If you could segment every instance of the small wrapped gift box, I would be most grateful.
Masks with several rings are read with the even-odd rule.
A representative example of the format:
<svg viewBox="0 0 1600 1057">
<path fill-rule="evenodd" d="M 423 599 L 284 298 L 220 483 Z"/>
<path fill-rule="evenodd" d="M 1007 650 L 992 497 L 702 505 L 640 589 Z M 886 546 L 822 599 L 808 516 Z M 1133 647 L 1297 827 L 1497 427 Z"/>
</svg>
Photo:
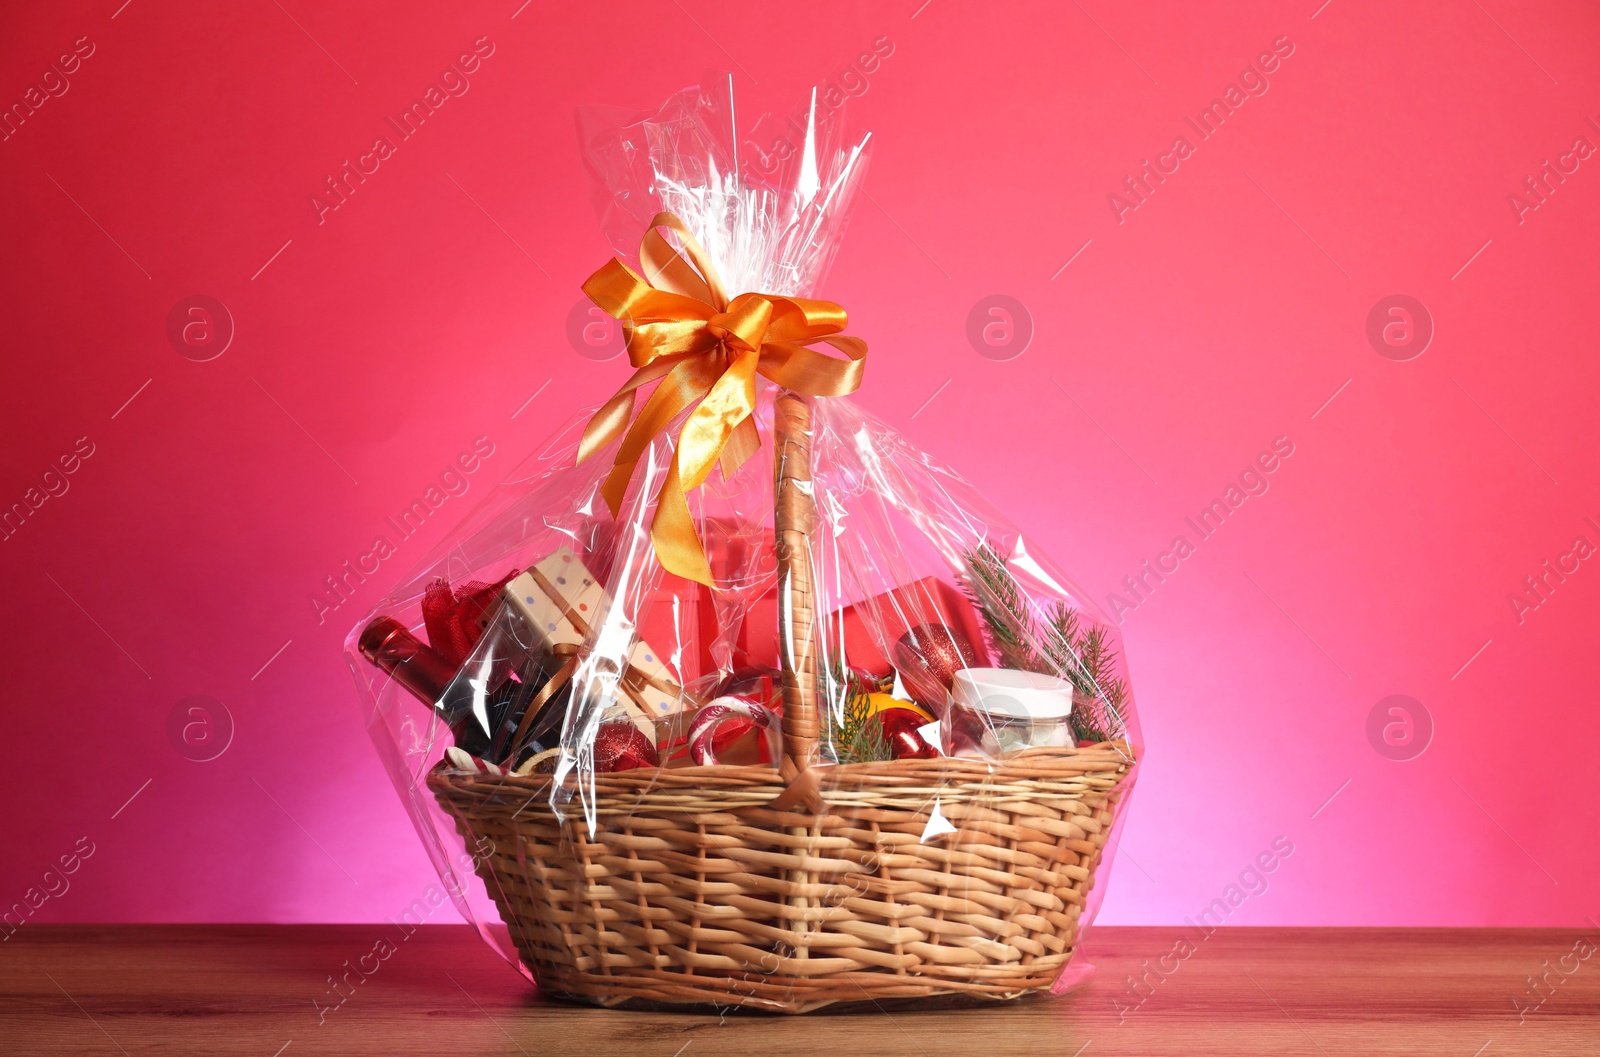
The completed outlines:
<svg viewBox="0 0 1600 1057">
<path fill-rule="evenodd" d="M 507 603 L 548 650 L 563 647 L 582 649 L 588 641 L 594 623 L 605 616 L 612 600 L 593 574 L 570 549 L 563 546 L 509 582 L 502 593 Z M 657 722 L 694 705 L 657 650 L 644 638 L 636 638 L 629 649 L 627 667 L 619 684 L 625 692 L 615 705 L 655 743 Z"/>
</svg>

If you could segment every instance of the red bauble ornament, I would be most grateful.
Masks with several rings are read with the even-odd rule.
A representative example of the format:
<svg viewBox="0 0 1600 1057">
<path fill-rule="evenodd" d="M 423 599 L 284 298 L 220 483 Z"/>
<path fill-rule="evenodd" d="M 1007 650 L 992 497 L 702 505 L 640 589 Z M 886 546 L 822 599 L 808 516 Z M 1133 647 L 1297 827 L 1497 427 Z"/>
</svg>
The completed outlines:
<svg viewBox="0 0 1600 1057">
<path fill-rule="evenodd" d="M 955 672 L 980 664 L 979 654 L 964 636 L 942 625 L 923 624 L 911 629 L 901 636 L 894 648 L 894 661 L 907 690 L 917 702 L 932 711 L 935 716 L 943 716 Z"/>
<path fill-rule="evenodd" d="M 642 767 L 659 767 L 659 757 L 655 746 L 633 723 L 623 722 L 604 723 L 598 729 L 594 745 L 594 767 L 597 772 L 612 772 L 629 770 Z"/>
<path fill-rule="evenodd" d="M 985 733 L 989 731 L 989 725 L 979 713 L 974 710 L 966 708 L 953 708 L 942 721 L 946 745 L 952 755 L 958 755 L 978 749 L 981 745 Z"/>
<path fill-rule="evenodd" d="M 888 707 L 874 713 L 868 720 L 878 722 L 889 745 L 892 759 L 927 759 L 936 757 L 941 754 L 922 737 L 919 729 L 930 721 L 914 708 Z"/>
</svg>

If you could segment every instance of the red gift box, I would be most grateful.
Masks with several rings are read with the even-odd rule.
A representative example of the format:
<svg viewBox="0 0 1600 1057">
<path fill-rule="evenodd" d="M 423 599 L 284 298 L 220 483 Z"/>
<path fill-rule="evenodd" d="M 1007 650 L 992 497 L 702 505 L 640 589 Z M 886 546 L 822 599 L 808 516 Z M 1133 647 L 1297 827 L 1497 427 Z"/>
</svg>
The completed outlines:
<svg viewBox="0 0 1600 1057">
<path fill-rule="evenodd" d="M 772 581 L 775 568 L 773 531 L 756 525 L 709 518 L 704 536 L 708 559 L 721 590 L 715 592 L 669 574 L 638 619 L 642 637 L 665 648 L 668 643 L 698 643 L 694 655 L 675 660 L 687 681 L 719 669 L 718 661 L 733 669 L 778 667 L 778 598 L 775 584 L 756 597 L 756 585 Z M 988 663 L 983 626 L 971 603 L 957 587 L 935 575 L 844 607 L 824 621 L 825 649 L 831 651 L 842 637 L 847 665 L 882 676 L 892 673 L 894 644 L 908 631 L 921 625 L 942 626 L 973 645 L 979 667 Z M 728 619 L 719 619 L 719 607 Z"/>
<path fill-rule="evenodd" d="M 956 587 L 933 575 L 848 606 L 826 619 L 826 650 L 843 640 L 846 664 L 884 677 L 894 669 L 891 657 L 894 645 L 908 630 L 921 625 L 944 626 L 970 643 L 977 654 L 978 667 L 988 665 L 984 633 L 979 617 L 967 599 Z M 778 615 L 777 592 L 774 587 L 746 610 L 742 621 L 731 637 L 733 666 L 778 667 Z M 717 628 L 715 612 L 708 592 L 704 598 L 703 629 Z"/>
<path fill-rule="evenodd" d="M 664 573 L 663 581 L 635 615 L 635 622 L 641 638 L 665 651 L 664 659 L 687 685 L 713 669 L 709 645 L 715 627 L 708 601 L 709 591 L 697 583 Z"/>
<path fill-rule="evenodd" d="M 700 591 L 702 644 L 707 673 L 716 668 L 718 659 L 733 669 L 752 667 L 777 668 L 777 594 L 774 586 L 758 594 L 759 585 L 775 580 L 776 561 L 773 529 L 752 524 L 738 524 L 712 519 L 705 535 L 708 559 L 721 591 Z"/>
<path fill-rule="evenodd" d="M 971 643 L 979 667 L 988 665 L 984 634 L 977 614 L 968 600 L 955 586 L 935 576 L 930 576 L 849 606 L 827 619 L 828 643 L 837 643 L 842 635 L 846 662 L 853 668 L 863 669 L 879 676 L 888 675 L 894 667 L 891 657 L 896 642 L 908 631 L 921 625 L 942 626 Z"/>
</svg>

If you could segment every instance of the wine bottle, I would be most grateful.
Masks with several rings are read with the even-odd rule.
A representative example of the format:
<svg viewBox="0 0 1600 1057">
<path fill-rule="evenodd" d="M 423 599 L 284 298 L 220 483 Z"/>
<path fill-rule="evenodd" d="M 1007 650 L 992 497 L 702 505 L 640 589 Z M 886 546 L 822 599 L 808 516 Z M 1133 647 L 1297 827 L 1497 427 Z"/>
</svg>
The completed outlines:
<svg viewBox="0 0 1600 1057">
<path fill-rule="evenodd" d="M 476 695 L 469 679 L 457 679 L 458 674 L 439 653 L 420 640 L 395 618 L 384 616 L 373 619 L 363 630 L 358 641 L 359 651 L 373 664 L 390 675 L 397 683 L 437 712 L 450 728 L 457 748 L 483 759 L 491 758 L 494 725 L 481 722 L 473 706 Z"/>
</svg>

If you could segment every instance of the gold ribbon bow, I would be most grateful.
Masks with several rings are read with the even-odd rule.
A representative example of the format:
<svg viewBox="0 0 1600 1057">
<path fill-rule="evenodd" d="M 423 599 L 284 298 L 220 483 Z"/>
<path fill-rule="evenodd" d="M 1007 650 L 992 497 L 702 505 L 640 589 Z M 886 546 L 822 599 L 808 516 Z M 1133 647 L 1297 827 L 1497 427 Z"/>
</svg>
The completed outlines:
<svg viewBox="0 0 1600 1057">
<path fill-rule="evenodd" d="M 640 260 L 649 282 L 614 258 L 588 279 L 582 290 L 603 311 L 622 322 L 634 374 L 587 424 L 579 449 L 580 464 L 627 430 L 601 493 L 616 516 L 637 463 L 654 438 L 666 430 L 679 413 L 697 402 L 680 431 L 669 473 L 658 494 L 651 532 L 657 556 L 667 571 L 711 586 L 711 572 L 686 499 L 720 461 L 725 480 L 760 446 L 753 417 L 757 373 L 792 391 L 812 396 L 840 396 L 854 391 L 860 384 L 868 347 L 862 339 L 842 335 L 848 317 L 839 305 L 827 301 L 748 293 L 730 299 L 700 245 L 677 216 L 658 212 L 641 242 Z M 634 417 L 636 390 L 659 379 L 661 383 Z M 682 255 L 671 247 L 659 228 L 675 231 L 684 247 Z M 846 355 L 843 360 L 806 347 L 821 342 Z"/>
</svg>

